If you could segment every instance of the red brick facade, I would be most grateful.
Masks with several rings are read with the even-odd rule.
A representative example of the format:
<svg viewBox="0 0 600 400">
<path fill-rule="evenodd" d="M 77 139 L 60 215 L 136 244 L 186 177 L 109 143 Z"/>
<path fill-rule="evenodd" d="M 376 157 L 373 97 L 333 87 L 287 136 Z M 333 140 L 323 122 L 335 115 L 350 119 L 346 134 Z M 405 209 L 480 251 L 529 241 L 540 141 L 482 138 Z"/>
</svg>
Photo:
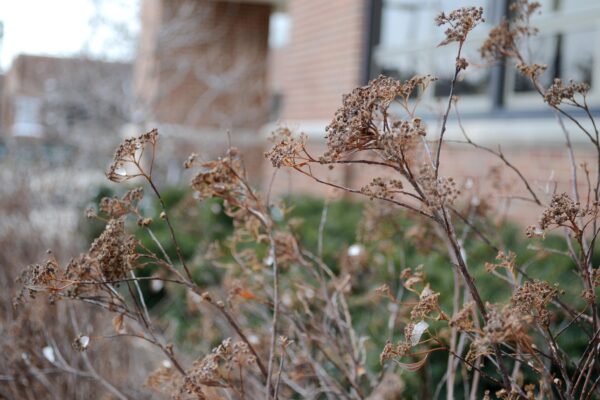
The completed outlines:
<svg viewBox="0 0 600 400">
<path fill-rule="evenodd" d="M 136 63 L 136 90 L 139 106 L 145 122 L 151 121 L 201 129 L 242 127 L 246 129 L 256 129 L 266 122 L 267 110 L 266 65 L 268 46 L 268 30 L 271 5 L 262 3 L 199 0 L 144 0 L 142 10 L 142 29 L 139 52 Z"/>
<path fill-rule="evenodd" d="M 268 19 L 273 7 L 265 2 L 197 1 L 184 12 L 187 0 L 144 0 L 143 30 L 136 74 L 138 94 L 150 112 L 151 120 L 195 128 L 215 128 L 217 134 L 230 127 L 257 132 L 266 120 L 267 90 L 282 96 L 278 122 L 311 134 L 310 142 L 315 155 L 324 149 L 324 129 L 341 103 L 343 94 L 364 83 L 370 10 L 373 3 L 368 0 L 288 0 L 279 8 L 287 13 L 291 28 L 289 41 L 283 47 L 269 50 L 267 45 Z M 538 124 L 525 117 L 520 120 L 486 119 L 468 128 L 469 132 L 482 131 L 476 139 L 494 148 L 502 142 L 504 154 L 528 177 L 536 192 L 545 200 L 554 190 L 569 191 L 572 184 L 571 164 L 561 141 L 562 135 L 558 125 Z M 470 195 L 490 199 L 498 206 L 500 216 L 509 196 L 527 195 L 521 181 L 502 161 L 484 152 L 448 143 L 444 148 L 442 173 L 455 177 Z M 250 135 L 245 143 L 234 135 L 234 145 L 244 145 L 252 176 L 268 185 L 272 171 L 266 164 L 260 173 L 260 154 L 268 142 Z M 332 171 L 315 168 L 318 175 L 358 189 L 380 172 L 376 170 L 336 168 Z M 301 191 L 324 194 L 328 189 L 301 175 L 280 171 L 273 187 L 274 192 Z M 509 214 L 524 224 L 534 223 L 540 212 L 527 201 L 512 199 Z M 227 145 L 226 139 L 216 142 L 210 134 L 201 134 L 197 140 L 222 149 Z M 582 160 L 593 158 L 582 145 L 582 141 L 574 137 L 574 145 Z M 447 139 L 461 139 L 455 121 L 449 122 Z M 439 128 L 432 118 L 428 136 L 434 148 Z M 495 187 L 493 172 L 498 166 L 503 184 L 501 189 Z M 221 92 L 211 92 L 225 77 L 241 79 L 221 86 Z M 194 20 L 195 33 L 185 22 L 186 18 Z M 518 131 L 512 132 L 515 124 L 522 125 Z"/>
<path fill-rule="evenodd" d="M 291 39 L 286 47 L 279 50 L 274 59 L 272 82 L 275 88 L 283 93 L 282 121 L 329 119 L 339 104 L 342 95 L 361 83 L 362 66 L 364 63 L 365 17 L 368 1 L 362 0 L 291 0 L 288 4 L 288 11 L 291 22 Z"/>
</svg>

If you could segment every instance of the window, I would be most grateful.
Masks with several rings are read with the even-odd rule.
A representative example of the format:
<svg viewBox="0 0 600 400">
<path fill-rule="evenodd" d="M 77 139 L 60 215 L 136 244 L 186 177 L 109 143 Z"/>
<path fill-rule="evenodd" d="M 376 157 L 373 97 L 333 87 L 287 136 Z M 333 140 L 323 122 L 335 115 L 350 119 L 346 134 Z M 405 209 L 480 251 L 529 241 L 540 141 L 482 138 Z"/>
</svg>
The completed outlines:
<svg viewBox="0 0 600 400">
<path fill-rule="evenodd" d="M 36 98 L 29 97 L 23 96 L 18 96 L 15 101 L 15 123 L 39 123 L 39 115 L 41 104 L 40 100 Z"/>
<path fill-rule="evenodd" d="M 270 17 L 269 24 L 269 36 L 268 40 L 270 48 L 275 49 L 283 47 L 288 43 L 290 38 L 291 24 L 290 18 L 288 14 L 284 12 L 273 12 Z"/>
<path fill-rule="evenodd" d="M 454 71 L 455 46 L 436 47 L 443 37 L 443 31 L 432 22 L 439 12 L 452 10 L 468 4 L 462 0 L 382 0 L 379 42 L 373 52 L 373 76 L 382 73 L 406 80 L 417 73 L 432 73 L 440 78 L 428 95 L 431 100 L 448 95 Z M 600 107 L 600 1 L 576 0 L 542 0 L 541 14 L 532 17 L 532 24 L 539 29 L 539 34 L 529 40 L 522 50 L 524 55 L 533 62 L 546 64 L 548 68 L 540 80 L 544 87 L 550 85 L 555 77 L 591 84 L 589 103 Z M 493 72 L 480 59 L 478 49 L 486 38 L 488 30 L 506 17 L 507 7 L 497 0 L 473 0 L 467 5 L 484 6 L 486 23 L 474 30 L 465 44 L 463 53 L 471 65 L 455 87 L 455 93 L 461 95 L 463 107 L 475 111 L 488 111 L 501 107 L 512 109 L 541 108 L 538 97 L 530 83 L 517 72 L 512 61 L 499 67 L 503 72 L 492 79 Z"/>
<path fill-rule="evenodd" d="M 29 136 L 36 137 L 41 136 L 43 130 L 40 124 L 40 115 L 41 103 L 40 99 L 26 96 L 20 96 L 15 99 L 15 107 L 14 122 L 11 128 L 11 131 L 14 136 Z"/>
</svg>

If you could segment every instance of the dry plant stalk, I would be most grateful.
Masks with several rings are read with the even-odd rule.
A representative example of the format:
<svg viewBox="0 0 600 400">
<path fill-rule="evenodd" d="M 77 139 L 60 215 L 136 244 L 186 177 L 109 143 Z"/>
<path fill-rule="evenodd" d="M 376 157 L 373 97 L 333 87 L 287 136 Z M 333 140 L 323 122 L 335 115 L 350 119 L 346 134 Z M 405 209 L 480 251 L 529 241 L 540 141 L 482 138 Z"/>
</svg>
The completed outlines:
<svg viewBox="0 0 600 400">
<path fill-rule="evenodd" d="M 382 348 L 367 347 L 365 327 L 355 324 L 357 304 L 364 300 L 356 293 L 356 278 L 369 262 L 360 246 L 352 249 L 339 267 L 328 265 L 322 257 L 322 240 L 317 254 L 302 246 L 292 223 L 286 224 L 273 217 L 274 204 L 260 196 L 249 184 L 239 150 L 231 147 L 222 158 L 204 163 L 192 154 L 184 166 L 197 172 L 190 185 L 200 199 L 217 198 L 223 202 L 225 212 L 233 221 L 235 233 L 224 243 L 234 261 L 220 266 L 226 273 L 220 286 L 201 287 L 180 251 L 177 234 L 152 174 L 158 132 L 153 131 L 122 143 L 107 176 L 120 183 L 136 177 L 144 179 L 162 206 L 161 221 L 151 221 L 138 207 L 144 191 L 135 188 L 122 197 L 102 200 L 101 209 L 109 217 L 104 231 L 86 253 L 63 266 L 51 255 L 46 262 L 30 266 L 23 274 L 21 300 L 45 292 L 51 301 L 66 299 L 89 303 L 115 314 L 115 334 L 144 340 L 161 351 L 165 360 L 148 379 L 148 386 L 172 398 L 283 398 L 372 399 L 383 394 L 400 399 L 404 387 L 397 368 L 416 374 L 441 352 L 447 355 L 447 368 L 436 394 L 445 386 L 446 398 L 453 399 L 459 377 L 467 398 L 530 399 L 591 399 L 599 396 L 600 336 L 596 290 L 600 282 L 600 272 L 592 263 L 599 229 L 597 222 L 600 193 L 600 173 L 590 185 L 588 200 L 581 202 L 574 182 L 575 193 L 553 193 L 549 199 L 534 189 L 525 176 L 503 154 L 473 143 L 465 132 L 465 144 L 491 153 L 518 175 L 532 201 L 541 207 L 540 225 L 526 229 L 531 241 L 556 229 L 564 231 L 575 274 L 582 280 L 584 308 L 564 302 L 558 285 L 529 277 L 512 250 L 495 246 L 496 240 L 476 223 L 489 223 L 487 204 L 465 198 L 460 182 L 444 174 L 441 156 L 449 113 L 458 106 L 453 90 L 460 75 L 468 72 L 469 64 L 460 54 L 469 34 L 483 19 L 482 8 L 464 8 L 437 17 L 436 23 L 447 27 L 441 46 L 456 44 L 455 72 L 439 135 L 431 140 L 428 127 L 417 113 L 418 98 L 437 78 L 425 74 L 402 82 L 382 75 L 345 96 L 326 131 L 327 152 L 315 157 L 307 150 L 307 138 L 280 127 L 266 156 L 276 168 L 289 168 L 324 185 L 363 196 L 378 203 L 366 208 L 362 236 L 385 239 L 381 226 L 399 216 L 415 223 L 404 235 L 416 248 L 441 253 L 454 274 L 452 295 L 433 285 L 422 267 L 405 268 L 389 282 L 373 282 L 368 300 L 390 305 L 388 331 L 379 331 Z M 512 3 L 513 18 L 492 29 L 480 52 L 487 59 L 513 58 L 547 105 L 581 129 L 600 155 L 600 136 L 586 101 L 587 86 L 558 80 L 544 89 L 538 79 L 545 66 L 527 63 L 518 46 L 537 32 L 528 23 L 540 4 L 521 0 Z M 184 288 L 196 310 L 218 321 L 219 334 L 205 340 L 222 344 L 190 361 L 164 338 L 164 330 L 157 327 L 138 284 L 146 279 Z M 485 264 L 490 277 L 506 284 L 508 302 L 492 304 L 485 299 L 467 261 L 465 239 L 478 240 L 499 255 Z M 312 165 L 355 165 L 381 170 L 381 175 L 362 188 L 343 187 L 314 174 Z M 579 325 L 588 342 L 581 354 L 567 354 L 559 344 L 559 336 L 572 325 Z M 151 229 L 156 223 L 166 223 L 179 259 L 171 260 Z M 160 252 L 154 253 L 126 231 L 129 216 L 155 241 Z M 73 345 L 83 352 L 104 336 L 81 331 Z M 151 264 L 160 267 L 160 273 L 143 278 L 136 273 Z M 590 122 L 584 123 L 571 113 L 573 108 L 582 110 Z M 441 298 L 451 296 L 452 309 L 443 309 Z M 393 115 L 391 104 L 397 104 L 403 116 Z M 373 353 L 381 365 L 373 367 Z"/>
</svg>

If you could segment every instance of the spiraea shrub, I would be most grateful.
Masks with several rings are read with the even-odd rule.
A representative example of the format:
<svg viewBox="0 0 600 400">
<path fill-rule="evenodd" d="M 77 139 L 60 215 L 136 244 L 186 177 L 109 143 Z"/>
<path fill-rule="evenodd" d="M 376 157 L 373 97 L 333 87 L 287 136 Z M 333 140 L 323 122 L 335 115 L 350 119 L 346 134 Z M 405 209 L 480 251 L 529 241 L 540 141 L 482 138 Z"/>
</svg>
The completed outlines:
<svg viewBox="0 0 600 400">
<path fill-rule="evenodd" d="M 325 132 L 326 152 L 313 155 L 306 136 L 281 126 L 274 134 L 266 158 L 278 169 L 291 170 L 333 190 L 366 199 L 353 245 L 327 238 L 335 202 L 327 201 L 311 227 L 294 215 L 294 205 L 259 192 L 249 182 L 240 149 L 230 148 L 217 160 L 206 161 L 193 154 L 183 165 L 194 174 L 191 184 L 192 201 L 183 201 L 176 209 L 168 207 L 153 173 L 154 159 L 160 145 L 156 129 L 122 143 L 106 176 L 114 182 L 137 185 L 120 197 L 105 198 L 88 216 L 102 221 L 105 227 L 87 252 L 64 264 L 52 256 L 22 272 L 18 308 L 25 309 L 32 296 L 52 302 L 82 302 L 112 316 L 112 326 L 94 331 L 91 326 L 78 326 L 79 332 L 70 332 L 74 349 L 90 357 L 93 363 L 110 363 L 111 352 L 95 353 L 93 348 L 109 340 L 144 343 L 158 353 L 144 386 L 158 397 L 181 399 L 398 399 L 402 398 L 531 399 L 600 399 L 600 327 L 597 296 L 600 280 L 597 249 L 600 178 L 591 165 L 570 162 L 575 181 L 570 192 L 542 192 L 501 151 L 475 143 L 465 130 L 463 144 L 493 156 L 520 182 L 514 195 L 539 207 L 539 224 L 509 235 L 507 228 L 499 228 L 489 196 L 474 197 L 467 183 L 446 174 L 442 156 L 450 113 L 458 114 L 459 100 L 454 94 L 455 85 L 472 67 L 462 52 L 466 39 L 484 20 L 484 9 L 468 7 L 439 15 L 435 22 L 445 30 L 441 45 L 455 48 L 454 75 L 438 128 L 434 129 L 419 116 L 419 99 L 437 78 L 424 73 L 403 82 L 383 75 L 345 95 Z M 570 120 L 595 150 L 600 166 L 600 135 L 586 99 L 587 85 L 558 79 L 545 88 L 538 78 L 547 67 L 527 58 L 520 49 L 537 31 L 528 24 L 539 3 L 520 0 L 511 3 L 511 18 L 491 30 L 480 51 L 487 63 L 512 60 L 546 105 L 561 119 Z M 205 247 L 192 258 L 180 244 L 185 236 L 181 207 L 198 208 L 198 202 L 223 210 L 230 224 L 227 236 L 209 244 L 200 237 L 193 239 Z M 53 383 L 48 373 L 75 374 L 50 341 L 39 346 L 41 357 L 2 372 L 5 382 L 29 382 L 42 398 Z M 362 187 L 347 187 L 319 175 L 317 166 L 348 168 L 357 164 L 378 176 Z M 135 396 L 131 388 L 111 384 L 98 374 L 90 376 L 117 398 Z M 168 294 L 162 304 L 149 307 L 152 288 Z M 178 303 L 180 331 L 168 315 Z M 4 385 L 6 393 L 17 396 L 23 385 Z M 141 205 L 150 196 L 157 206 L 154 213 Z M 341 247 L 331 251 L 328 241 Z M 567 140 L 566 151 L 574 154 Z"/>
</svg>

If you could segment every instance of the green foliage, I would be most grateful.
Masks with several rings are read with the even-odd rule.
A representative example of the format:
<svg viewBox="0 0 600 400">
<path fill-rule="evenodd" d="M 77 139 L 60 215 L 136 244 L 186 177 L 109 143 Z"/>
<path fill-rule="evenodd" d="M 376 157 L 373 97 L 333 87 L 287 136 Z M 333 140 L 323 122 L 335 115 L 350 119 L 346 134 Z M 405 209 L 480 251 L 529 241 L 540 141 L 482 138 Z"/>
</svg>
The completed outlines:
<svg viewBox="0 0 600 400">
<path fill-rule="evenodd" d="M 287 199 L 286 203 L 292 208 L 287 217 L 288 222 L 293 218 L 297 218 L 303 221 L 295 232 L 297 234 L 302 244 L 316 253 L 318 247 L 319 235 L 322 234 L 323 242 L 323 260 L 335 269 L 341 253 L 356 241 L 356 230 L 362 215 L 363 205 L 359 202 L 350 200 L 346 198 L 331 202 L 318 198 L 306 196 L 300 196 Z M 326 217 L 322 232 L 318 232 L 323 216 L 324 207 L 326 210 Z"/>
<path fill-rule="evenodd" d="M 285 199 L 280 206 L 273 206 L 272 213 L 282 226 L 293 226 L 292 232 L 299 240 L 303 247 L 316 254 L 318 250 L 319 234 L 323 239 L 323 259 L 337 275 L 350 274 L 352 278 L 352 295 L 349 300 L 355 331 L 364 333 L 368 339 L 366 344 L 369 368 L 375 371 L 381 370 L 378 355 L 387 340 L 400 341 L 404 334 L 400 326 L 388 332 L 388 319 L 393 305 L 389 300 L 373 294 L 373 289 L 387 283 L 392 294 L 403 293 L 405 301 L 415 301 L 417 296 L 407 293 L 400 278 L 401 270 L 422 265 L 432 290 L 440 293 L 439 304 L 446 314 L 452 316 L 453 267 L 434 235 L 427 236 L 420 248 L 414 245 L 412 228 L 416 225 L 400 211 L 379 221 L 376 237 L 365 231 L 365 203 L 344 199 L 332 201 L 306 196 Z M 224 211 L 221 201 L 212 199 L 200 201 L 194 198 L 189 190 L 170 188 L 161 192 L 177 235 L 183 255 L 200 287 L 213 287 L 221 285 L 224 273 L 220 266 L 234 261 L 227 249 L 227 239 L 234 231 L 233 221 Z M 566 253 L 564 239 L 552 235 L 544 240 L 525 240 L 522 228 L 507 223 L 500 227 L 496 238 L 499 249 L 510 249 L 517 254 L 517 264 L 532 277 L 550 282 L 578 282 L 573 279 L 573 266 L 569 257 L 555 254 Z M 203 323 L 201 315 L 188 311 L 186 291 L 175 286 L 167 290 L 152 291 L 148 282 L 141 282 L 142 289 L 155 314 L 177 327 L 177 337 L 184 349 Z M 492 303 L 501 303 L 509 300 L 510 293 L 504 280 L 491 277 L 484 264 L 495 261 L 496 251 L 470 232 L 466 236 L 464 245 L 469 268 L 485 301 Z M 143 214 L 154 219 L 151 228 L 171 260 L 176 261 L 177 256 L 167 225 L 160 217 L 160 204 L 148 195 L 141 206 Z M 415 398 L 426 395 L 423 390 L 433 391 L 432 387 L 422 388 L 422 378 L 438 382 L 445 372 L 447 357 L 446 352 L 433 352 L 429 361 L 430 375 L 426 377 L 410 374 L 403 375 L 410 392 L 418 393 Z M 587 343 L 574 323 L 556 340 L 566 353 L 580 351 Z M 585 306 L 580 294 L 582 289 L 578 284 L 561 285 L 564 300 L 579 310 Z M 145 230 L 131 220 L 129 225 L 144 246 L 160 255 L 161 251 Z M 360 242 L 366 254 L 359 264 L 348 262 L 347 251 L 349 246 Z M 216 262 L 204 257 L 211 243 L 219 243 L 222 253 Z M 90 242 L 102 229 L 102 224 L 94 221 L 86 231 Z M 261 256 L 267 256 L 264 244 L 248 243 L 247 246 Z M 430 321 L 431 330 L 443 329 L 437 333 L 442 337 L 446 334 L 441 323 Z M 100 188 L 95 200 L 114 194 L 105 188 Z M 149 276 L 159 269 L 150 267 L 140 271 L 139 276 Z M 248 330 L 261 321 L 250 319 L 245 322 Z M 281 274 L 295 274 L 296 270 L 291 268 Z M 469 228 L 457 224 L 458 232 Z M 566 321 L 553 321 L 557 325 L 566 325 Z M 542 251 L 542 247 L 555 252 Z"/>
</svg>

